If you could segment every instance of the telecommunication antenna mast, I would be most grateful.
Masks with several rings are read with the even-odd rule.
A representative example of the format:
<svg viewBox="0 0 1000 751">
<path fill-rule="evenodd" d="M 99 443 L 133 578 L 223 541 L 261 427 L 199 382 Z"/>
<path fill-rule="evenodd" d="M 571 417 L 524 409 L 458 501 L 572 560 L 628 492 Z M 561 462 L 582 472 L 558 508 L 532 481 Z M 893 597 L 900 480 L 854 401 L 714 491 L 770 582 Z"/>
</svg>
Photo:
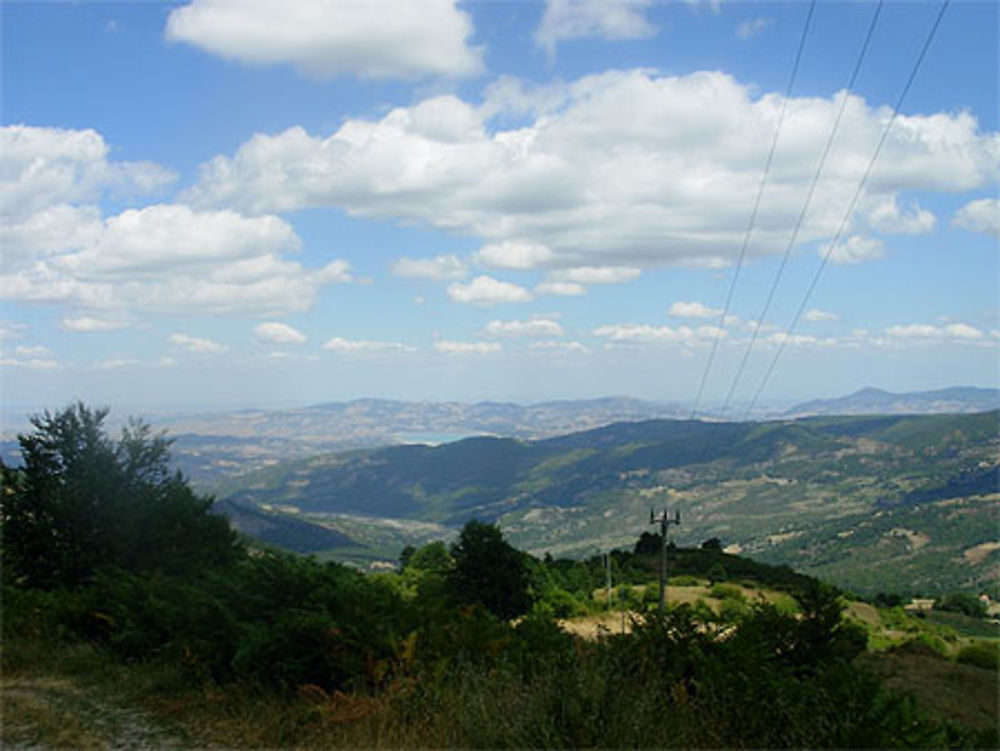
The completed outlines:
<svg viewBox="0 0 1000 751">
<path fill-rule="evenodd" d="M 659 609 L 662 614 L 666 606 L 667 572 L 667 549 L 669 524 L 680 525 L 680 514 L 679 509 L 675 509 L 672 518 L 666 508 L 657 516 L 651 507 L 650 514 L 650 524 L 659 524 L 661 537 L 660 568 L 659 576 L 660 580 L 659 601 Z"/>
</svg>

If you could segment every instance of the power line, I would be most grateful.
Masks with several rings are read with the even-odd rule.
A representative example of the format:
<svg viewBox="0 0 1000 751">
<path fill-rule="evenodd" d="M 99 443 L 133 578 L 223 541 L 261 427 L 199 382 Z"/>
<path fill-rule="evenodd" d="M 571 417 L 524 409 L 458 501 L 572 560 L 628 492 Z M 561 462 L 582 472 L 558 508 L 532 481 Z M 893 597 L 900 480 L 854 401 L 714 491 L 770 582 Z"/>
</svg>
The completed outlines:
<svg viewBox="0 0 1000 751">
<path fill-rule="evenodd" d="M 762 176 L 758 188 L 747 229 L 737 258 L 734 272 L 710 352 L 689 418 L 687 431 L 689 431 L 691 422 L 695 419 L 714 360 L 743 263 L 750 236 L 754 227 L 764 189 L 768 178 L 782 125 L 787 109 L 787 105 L 796 77 L 817 0 L 812 0 L 809 7 L 783 101 Z"/>
<path fill-rule="evenodd" d="M 870 161 L 840 225 L 823 258 L 790 325 L 781 341 L 772 361 L 744 414 L 745 420 L 757 402 L 800 319 L 837 243 L 841 238 L 889 134 L 928 50 L 944 15 L 950 4 L 950 0 L 944 0 L 910 73 L 907 81 L 898 99 L 892 115 L 883 132 Z"/>
<path fill-rule="evenodd" d="M 846 107 L 850 93 L 854 87 L 884 4 L 884 0 L 879 0 L 869 26 L 839 108 L 811 183 L 805 200 L 762 309 L 756 319 L 754 329 L 749 343 L 744 353 L 724 402 L 720 415 L 724 415 L 731 402 L 771 305 L 789 258 L 807 214 L 817 185 L 833 143 Z"/>
</svg>

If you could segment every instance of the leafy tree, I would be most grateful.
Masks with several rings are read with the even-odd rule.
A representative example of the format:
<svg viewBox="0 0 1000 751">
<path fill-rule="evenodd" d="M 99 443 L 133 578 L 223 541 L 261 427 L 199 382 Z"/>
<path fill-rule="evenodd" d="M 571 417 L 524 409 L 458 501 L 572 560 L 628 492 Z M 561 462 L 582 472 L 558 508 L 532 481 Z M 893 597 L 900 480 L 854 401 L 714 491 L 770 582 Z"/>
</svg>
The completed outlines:
<svg viewBox="0 0 1000 751">
<path fill-rule="evenodd" d="M 976 596 L 972 594 L 960 592 L 954 592 L 946 595 L 939 600 L 935 602 L 934 607 L 937 610 L 954 612 L 977 618 L 985 617 L 987 613 L 987 605 Z"/>
<path fill-rule="evenodd" d="M 640 536 L 634 547 L 634 554 L 639 555 L 659 555 L 662 544 L 662 535 L 655 533 L 643 532 Z"/>
<path fill-rule="evenodd" d="M 710 550 L 721 551 L 723 546 L 721 540 L 717 537 L 713 537 L 702 542 L 701 547 L 704 550 Z"/>
<path fill-rule="evenodd" d="M 412 553 L 408 563 L 409 568 L 439 574 L 444 574 L 452 568 L 453 561 L 443 541 L 434 541 L 423 546 Z"/>
<path fill-rule="evenodd" d="M 141 422 L 131 421 L 117 442 L 110 440 L 102 426 L 108 409 L 91 409 L 79 403 L 54 414 L 47 412 L 32 418 L 33 431 L 18 436 L 24 466 L 17 468 L 2 467 L 3 489 L 0 516 L 3 526 L 3 563 L 7 582 L 42 588 L 83 584 L 99 567 L 114 566 L 134 571 L 155 569 L 174 573 L 233 560 L 237 554 L 235 537 L 224 518 L 208 513 L 213 500 L 195 495 L 179 472 L 170 469 L 168 441 Z"/>
<path fill-rule="evenodd" d="M 409 564 L 411 558 L 416 549 L 413 545 L 406 545 L 400 553 L 399 560 L 401 569 L 405 569 Z"/>
<path fill-rule="evenodd" d="M 532 604 L 529 588 L 530 578 L 523 554 L 508 544 L 497 526 L 473 520 L 466 524 L 451 552 L 455 567 L 449 572 L 449 582 L 452 595 L 457 601 L 470 604 L 479 603 L 496 616 L 506 619 L 513 618 L 528 611 Z"/>
</svg>

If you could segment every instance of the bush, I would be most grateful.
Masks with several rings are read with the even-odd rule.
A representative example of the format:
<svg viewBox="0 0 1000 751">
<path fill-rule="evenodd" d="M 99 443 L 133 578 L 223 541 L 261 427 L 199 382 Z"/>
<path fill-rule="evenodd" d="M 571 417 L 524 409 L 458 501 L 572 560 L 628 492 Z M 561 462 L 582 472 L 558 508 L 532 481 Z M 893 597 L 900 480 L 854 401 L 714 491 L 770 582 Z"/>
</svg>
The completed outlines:
<svg viewBox="0 0 1000 751">
<path fill-rule="evenodd" d="M 941 657 L 947 656 L 948 650 L 947 646 L 943 639 L 935 635 L 927 633 L 920 633 L 910 638 L 893 648 L 893 651 L 915 654 L 929 654 Z"/>
<path fill-rule="evenodd" d="M 934 604 L 934 610 L 948 611 L 960 613 L 971 617 L 982 618 L 986 616 L 987 612 L 987 605 L 972 594 L 959 592 L 946 595 Z"/>
<path fill-rule="evenodd" d="M 717 583 L 712 585 L 710 592 L 712 597 L 722 600 L 734 600 L 740 602 L 746 602 L 746 597 L 743 591 L 738 585 Z"/>
<path fill-rule="evenodd" d="M 977 641 L 960 649 L 956 656 L 956 662 L 997 671 L 1000 667 L 1000 643 L 987 641 Z"/>
<path fill-rule="evenodd" d="M 680 576 L 669 577 L 669 586 L 687 587 L 698 586 L 702 585 L 702 580 L 694 576 L 688 575 L 678 575 Z"/>
</svg>

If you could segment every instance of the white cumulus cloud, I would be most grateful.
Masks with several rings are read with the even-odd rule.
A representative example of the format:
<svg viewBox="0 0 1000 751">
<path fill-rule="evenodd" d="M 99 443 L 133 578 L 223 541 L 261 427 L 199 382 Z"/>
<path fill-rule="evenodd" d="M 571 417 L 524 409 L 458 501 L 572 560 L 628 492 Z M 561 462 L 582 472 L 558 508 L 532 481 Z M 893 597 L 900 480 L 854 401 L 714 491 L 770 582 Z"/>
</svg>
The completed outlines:
<svg viewBox="0 0 1000 751">
<path fill-rule="evenodd" d="M 994 237 L 1000 238 L 1000 199 L 987 198 L 972 201 L 964 205 L 956 212 L 953 222 L 956 226 L 990 235 Z"/>
<path fill-rule="evenodd" d="M 531 292 L 523 287 L 510 283 L 501 281 L 488 276 L 479 276 L 468 283 L 454 282 L 447 287 L 447 294 L 453 301 L 462 303 L 484 305 L 527 302 L 533 299 Z"/>
<path fill-rule="evenodd" d="M 892 326 L 885 328 L 885 333 L 890 337 L 901 340 L 933 341 L 942 340 L 975 341 L 983 339 L 984 335 L 981 330 L 968 324 L 957 322 L 944 325 L 922 324 L 918 323 Z"/>
<path fill-rule="evenodd" d="M 439 255 L 432 258 L 421 258 L 413 259 L 405 257 L 399 258 L 391 264 L 390 271 L 397 276 L 428 279 L 436 281 L 446 281 L 462 279 L 467 275 L 466 265 L 457 255 L 449 254 L 447 255 Z"/>
<path fill-rule="evenodd" d="M 413 352 L 415 349 L 401 343 L 385 341 L 353 340 L 340 337 L 334 337 L 329 339 L 322 345 L 323 349 L 343 354 L 348 354 L 378 352 Z"/>
<path fill-rule="evenodd" d="M 191 44 L 213 54 L 247 64 L 290 64 L 308 75 L 323 77 L 350 75 L 373 78 L 411 78 L 427 76 L 465 76 L 477 73 L 482 69 L 481 52 L 467 44 L 474 30 L 468 14 L 458 8 L 456 0 L 337 0 L 331 3 L 314 0 L 196 0 L 169 13 L 165 34 L 168 40 Z"/>
<path fill-rule="evenodd" d="M 534 287 L 534 291 L 538 294 L 542 295 L 563 296 L 576 296 L 586 294 L 586 287 L 578 283 L 561 281 L 547 281 L 539 284 Z"/>
<path fill-rule="evenodd" d="M 479 239 L 483 247 L 513 242 L 548 248 L 545 260 L 502 253 L 482 255 L 487 260 L 549 268 L 604 267 L 650 268 L 665 265 L 720 267 L 730 263 L 743 242 L 763 163 L 784 103 L 780 94 L 761 92 L 719 71 L 667 76 L 644 70 L 614 70 L 544 87 L 505 79 L 486 91 L 486 101 L 471 103 L 453 95 L 435 96 L 375 118 L 349 118 L 330 134 L 310 134 L 300 127 L 252 137 L 229 156 L 221 155 L 202 165 L 201 178 L 184 196 L 197 206 L 224 206 L 252 214 L 277 213 L 310 207 L 335 207 L 356 216 L 411 222 Z M 791 98 L 748 252 L 751 257 L 783 252 L 843 98 L 848 97 L 839 131 L 798 238 L 803 245 L 834 236 L 883 130 L 889 109 L 852 94 Z M 869 215 L 904 194 L 966 191 L 992 184 L 1000 167 L 1000 135 L 983 131 L 969 111 L 901 116 L 895 123 L 848 231 L 860 235 L 871 229 Z M 921 209 L 907 208 L 888 224 L 914 231 L 930 223 Z"/>
<path fill-rule="evenodd" d="M 534 35 L 535 42 L 550 54 L 554 54 L 557 44 L 562 41 L 592 37 L 598 37 L 610 40 L 619 40 L 649 37 L 656 33 L 656 28 L 646 17 L 644 12 L 652 4 L 652 0 L 548 0 L 543 18 Z"/>
<path fill-rule="evenodd" d="M 856 265 L 869 261 L 884 258 L 886 254 L 884 246 L 881 240 L 858 235 L 854 235 L 836 244 L 829 252 L 829 260 L 836 265 Z M 828 249 L 820 248 L 818 252 L 822 257 Z"/>
<path fill-rule="evenodd" d="M 486 244 L 475 255 L 475 259 L 479 264 L 492 268 L 514 270 L 530 270 L 545 264 L 552 258 L 552 251 L 544 245 L 530 242 L 512 240 L 498 243 Z"/>
<path fill-rule="evenodd" d="M 254 327 L 253 331 L 255 336 L 259 341 L 276 344 L 302 344 L 306 342 L 306 337 L 300 332 L 294 328 L 286 324 L 278 322 L 264 322 Z"/>
<path fill-rule="evenodd" d="M 613 284 L 631 281 L 639 277 L 641 273 L 641 269 L 630 267 L 613 266 L 602 267 L 584 266 L 557 270 L 552 273 L 552 280 L 580 284 Z"/>
<path fill-rule="evenodd" d="M 683 318 L 718 318 L 722 311 L 718 309 L 711 308 L 699 302 L 682 302 L 678 301 L 673 303 L 668 310 L 671 316 Z"/>
<path fill-rule="evenodd" d="M 221 343 L 205 338 L 197 337 L 182 333 L 174 333 L 169 336 L 169 342 L 174 347 L 195 353 L 219 353 L 227 351 L 228 347 Z"/>
<path fill-rule="evenodd" d="M 523 321 L 519 320 L 507 321 L 494 320 L 486 325 L 485 330 L 488 335 L 497 336 L 561 336 L 565 333 L 563 327 L 555 320 L 540 318 Z"/>
<path fill-rule="evenodd" d="M 470 342 L 446 340 L 438 340 L 434 342 L 434 349 L 439 352 L 447 354 L 465 354 L 482 355 L 496 353 L 502 351 L 502 345 L 494 342 Z"/>
<path fill-rule="evenodd" d="M 839 320 L 839 316 L 834 313 L 813 308 L 809 310 L 804 314 L 803 319 L 808 322 L 817 322 L 834 321 Z"/>
</svg>

